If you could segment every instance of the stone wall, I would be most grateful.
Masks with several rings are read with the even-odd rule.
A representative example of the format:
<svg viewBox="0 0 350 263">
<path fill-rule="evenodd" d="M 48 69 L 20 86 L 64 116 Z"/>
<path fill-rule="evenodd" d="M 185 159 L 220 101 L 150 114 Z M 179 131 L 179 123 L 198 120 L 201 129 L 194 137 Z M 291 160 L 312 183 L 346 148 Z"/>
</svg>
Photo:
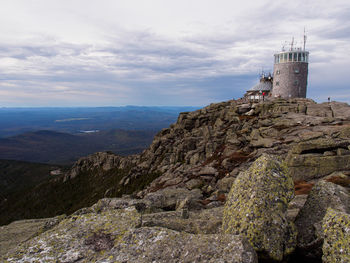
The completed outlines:
<svg viewBox="0 0 350 263">
<path fill-rule="evenodd" d="M 306 98 L 307 83 L 308 69 L 308 63 L 300 62 L 289 62 L 285 63 L 279 63 L 274 65 L 274 78 L 272 94 L 273 97 L 292 98 Z M 298 73 L 295 72 L 298 70 Z"/>
</svg>

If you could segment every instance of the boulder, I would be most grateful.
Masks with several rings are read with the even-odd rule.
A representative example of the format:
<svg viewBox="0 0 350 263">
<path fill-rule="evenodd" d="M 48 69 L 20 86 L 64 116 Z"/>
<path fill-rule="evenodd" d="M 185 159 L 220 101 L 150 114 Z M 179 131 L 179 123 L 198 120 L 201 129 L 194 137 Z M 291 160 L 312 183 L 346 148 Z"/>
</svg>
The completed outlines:
<svg viewBox="0 0 350 263">
<path fill-rule="evenodd" d="M 267 257 L 273 260 L 279 261 L 292 252 L 296 244 L 296 234 L 295 227 L 287 221 L 286 215 L 288 204 L 293 198 L 294 194 L 294 185 L 292 179 L 288 174 L 287 168 L 276 157 L 264 154 L 254 162 L 248 170 L 240 173 L 233 184 L 225 206 L 223 218 L 223 233 L 239 234 L 245 236 L 252 245 L 256 251 L 260 253 L 262 257 Z"/>
<path fill-rule="evenodd" d="M 68 218 L 63 220 L 55 227 L 21 244 L 14 250 L 6 255 L 4 259 L 5 262 L 76 262 L 80 260 L 84 262 L 94 262 L 98 260 L 98 257 L 103 257 L 104 252 L 110 251 L 113 246 L 114 248 L 114 243 L 121 239 L 127 231 L 140 225 L 140 215 L 135 208 L 131 207 L 126 209 L 108 210 L 98 213 L 92 212 L 81 215 L 73 215 Z M 109 262 L 116 262 L 114 261 L 106 261 Z"/>
<path fill-rule="evenodd" d="M 337 211 L 333 209 L 328 208 L 325 216 L 322 221 L 322 228 L 324 240 L 322 248 L 323 255 L 321 260 L 325 263 L 342 262 L 350 262 L 350 215 L 346 213 Z"/>
<path fill-rule="evenodd" d="M 296 218 L 295 223 L 298 230 L 297 246 L 300 253 L 308 258 L 313 258 L 320 259 L 322 254 L 322 246 L 323 240 L 321 230 L 321 226 L 322 220 L 325 215 L 328 208 L 336 209 L 340 211 L 349 212 L 350 208 L 350 202 L 348 190 L 341 186 L 328 182 L 322 180 L 315 184 L 310 193 L 303 207 L 300 211 Z"/>
<path fill-rule="evenodd" d="M 150 262 L 161 263 L 189 262 L 218 263 L 216 262 L 239 263 L 257 263 L 258 261 L 256 253 L 249 243 L 243 238 L 238 236 L 228 234 L 224 235 L 211 234 L 207 235 L 200 234 L 196 235 L 171 230 L 163 228 L 154 227 L 154 228 L 144 227 L 127 232 L 113 250 L 109 253 L 110 257 L 104 256 L 110 260 L 103 262 L 135 262 L 146 263 Z"/>
<path fill-rule="evenodd" d="M 154 208 L 158 208 L 166 210 L 175 210 L 177 205 L 183 200 L 188 199 L 188 209 L 197 209 L 201 207 L 198 201 L 202 199 L 202 194 L 200 189 L 194 189 L 190 191 L 184 188 L 166 188 L 155 192 L 149 193 L 145 196 L 144 201 L 151 203 Z"/>
</svg>

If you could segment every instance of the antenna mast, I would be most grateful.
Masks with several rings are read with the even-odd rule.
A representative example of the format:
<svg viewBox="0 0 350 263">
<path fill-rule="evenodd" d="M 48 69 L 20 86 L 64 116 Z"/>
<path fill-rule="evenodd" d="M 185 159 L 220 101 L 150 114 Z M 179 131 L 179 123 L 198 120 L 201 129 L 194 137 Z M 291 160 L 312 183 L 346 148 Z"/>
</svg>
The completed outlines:
<svg viewBox="0 0 350 263">
<path fill-rule="evenodd" d="M 307 38 L 305 28 L 304 26 L 304 41 L 303 46 L 305 52 L 305 47 Z"/>
</svg>

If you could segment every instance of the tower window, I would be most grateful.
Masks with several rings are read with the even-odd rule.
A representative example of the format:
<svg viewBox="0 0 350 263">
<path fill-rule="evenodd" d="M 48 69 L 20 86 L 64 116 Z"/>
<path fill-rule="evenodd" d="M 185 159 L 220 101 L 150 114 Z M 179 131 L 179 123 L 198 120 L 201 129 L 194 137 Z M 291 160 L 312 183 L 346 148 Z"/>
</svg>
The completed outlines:
<svg viewBox="0 0 350 263">
<path fill-rule="evenodd" d="M 299 83 L 299 81 L 297 80 L 294 81 L 294 86 L 297 86 Z"/>
<path fill-rule="evenodd" d="M 297 53 L 294 53 L 294 61 L 297 61 Z"/>
<path fill-rule="evenodd" d="M 279 81 L 276 81 L 275 84 L 277 86 L 279 86 Z"/>
<path fill-rule="evenodd" d="M 280 70 L 277 70 L 276 73 L 276 75 L 279 75 L 280 74 Z"/>
<path fill-rule="evenodd" d="M 293 53 L 289 53 L 289 61 L 291 62 L 292 61 Z"/>
<path fill-rule="evenodd" d="M 294 70 L 295 75 L 296 74 L 299 74 L 300 72 L 298 68 Z"/>
<path fill-rule="evenodd" d="M 300 63 L 301 59 L 301 53 L 298 53 L 298 60 Z"/>
</svg>

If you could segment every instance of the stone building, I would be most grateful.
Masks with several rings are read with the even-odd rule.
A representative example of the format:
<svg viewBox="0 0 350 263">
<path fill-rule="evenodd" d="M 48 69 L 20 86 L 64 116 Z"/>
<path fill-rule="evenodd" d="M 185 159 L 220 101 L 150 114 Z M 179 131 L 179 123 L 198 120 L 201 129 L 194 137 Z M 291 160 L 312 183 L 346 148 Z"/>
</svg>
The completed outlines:
<svg viewBox="0 0 350 263">
<path fill-rule="evenodd" d="M 307 88 L 308 68 L 309 52 L 305 50 L 305 45 L 306 37 L 304 34 L 304 48 L 296 48 L 293 46 L 294 38 L 288 51 L 283 48 L 281 52 L 274 54 L 274 69 L 273 74 L 267 83 L 263 76 L 260 82 L 245 93 L 245 99 L 250 100 L 260 100 L 264 98 L 261 94 L 264 93 L 269 96 L 275 98 L 279 97 L 288 99 L 289 98 L 306 98 Z"/>
</svg>

